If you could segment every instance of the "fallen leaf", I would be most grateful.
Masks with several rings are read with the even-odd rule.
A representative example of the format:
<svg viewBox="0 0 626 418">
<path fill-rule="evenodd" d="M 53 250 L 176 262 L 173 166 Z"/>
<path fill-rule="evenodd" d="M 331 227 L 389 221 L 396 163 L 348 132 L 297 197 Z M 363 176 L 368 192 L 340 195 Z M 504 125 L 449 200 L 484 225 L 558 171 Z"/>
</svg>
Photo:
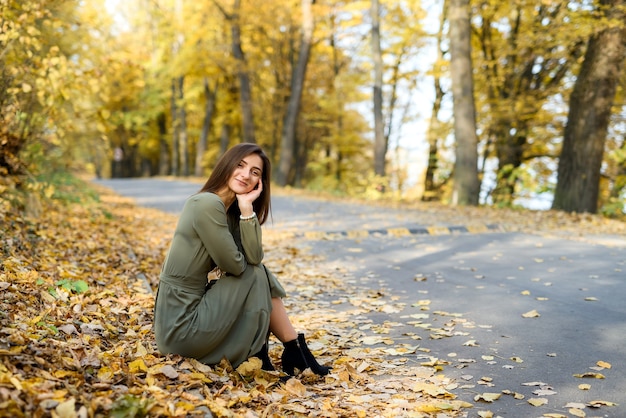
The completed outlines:
<svg viewBox="0 0 626 418">
<path fill-rule="evenodd" d="M 57 413 L 58 418 L 76 418 L 77 414 L 75 408 L 76 399 L 71 398 L 59 404 L 55 409 L 56 415 Z"/>
<path fill-rule="evenodd" d="M 475 395 L 474 400 L 477 401 L 482 401 L 490 403 L 494 401 L 499 399 L 501 397 L 501 393 L 489 393 L 488 392 L 484 393 Z"/>
<path fill-rule="evenodd" d="M 582 409 L 583 409 L 587 406 L 586 405 L 582 403 L 573 402 L 569 402 L 563 407 L 567 408 Z"/>
<path fill-rule="evenodd" d="M 547 384 L 542 382 L 536 381 L 532 381 L 534 382 L 529 382 L 523 383 L 520 385 L 527 386 L 547 386 Z"/>
<path fill-rule="evenodd" d="M 542 406 L 548 404 L 548 400 L 544 398 L 532 398 L 527 401 L 527 402 L 532 405 L 536 407 Z"/>
<path fill-rule="evenodd" d="M 600 373 L 586 372 L 587 373 L 579 374 L 575 374 L 572 376 L 579 378 L 589 378 L 604 379 L 605 377 L 604 375 Z"/>
<path fill-rule="evenodd" d="M 527 318 L 541 317 L 540 316 L 540 315 L 536 310 L 532 310 L 530 311 L 523 314 L 522 313 L 522 317 Z"/>
<path fill-rule="evenodd" d="M 589 405 L 593 407 L 608 406 L 618 406 L 618 404 L 613 402 L 600 400 L 595 400 L 590 402 L 589 401 Z"/>
<path fill-rule="evenodd" d="M 586 413 L 581 409 L 577 409 L 573 408 L 568 410 L 569 414 L 570 414 L 576 417 L 580 417 L 582 418 L 586 417 Z"/>
<path fill-rule="evenodd" d="M 286 390 L 292 394 L 301 397 L 305 396 L 305 395 L 307 391 L 306 387 L 303 385 L 301 381 L 295 378 L 291 378 L 286 382 L 285 386 Z"/>
<path fill-rule="evenodd" d="M 557 394 L 557 392 L 552 390 L 543 389 L 539 389 L 534 391 L 533 390 L 533 394 L 539 396 L 548 396 Z"/>
</svg>

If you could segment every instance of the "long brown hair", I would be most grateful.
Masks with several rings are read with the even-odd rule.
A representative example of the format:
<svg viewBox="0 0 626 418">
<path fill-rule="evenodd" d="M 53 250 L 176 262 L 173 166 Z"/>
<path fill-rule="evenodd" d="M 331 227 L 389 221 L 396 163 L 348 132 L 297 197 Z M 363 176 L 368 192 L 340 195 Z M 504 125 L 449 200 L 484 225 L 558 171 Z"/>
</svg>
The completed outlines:
<svg viewBox="0 0 626 418">
<path fill-rule="evenodd" d="M 207 181 L 199 191 L 216 193 L 228 185 L 228 182 L 239 163 L 246 157 L 252 154 L 256 154 L 263 160 L 263 168 L 261 177 L 263 186 L 261 194 L 253 203 L 253 208 L 258 218 L 260 224 L 264 223 L 270 214 L 271 208 L 271 195 L 270 190 L 271 168 L 270 160 L 259 145 L 251 143 L 241 143 L 229 149 L 218 161 L 213 171 Z M 228 210 L 229 217 L 239 217 L 240 211 L 237 204 L 232 204 Z"/>
</svg>

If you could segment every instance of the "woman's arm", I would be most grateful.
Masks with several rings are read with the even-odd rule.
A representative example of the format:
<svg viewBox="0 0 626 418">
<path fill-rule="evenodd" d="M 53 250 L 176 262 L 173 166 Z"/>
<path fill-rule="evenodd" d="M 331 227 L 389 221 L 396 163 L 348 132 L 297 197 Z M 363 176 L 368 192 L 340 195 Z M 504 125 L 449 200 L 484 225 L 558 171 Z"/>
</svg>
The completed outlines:
<svg viewBox="0 0 626 418">
<path fill-rule="evenodd" d="M 241 237 L 241 243 L 248 263 L 256 265 L 260 264 L 263 260 L 264 254 L 262 246 L 262 230 L 256 215 L 253 218 L 245 220 L 240 220 L 239 224 Z"/>
<path fill-rule="evenodd" d="M 201 193 L 193 197 L 193 210 L 193 227 L 213 260 L 222 271 L 235 275 L 240 275 L 247 267 L 247 260 L 238 248 L 232 235 L 228 228 L 226 211 L 223 203 L 219 197 L 211 193 Z"/>
<path fill-rule="evenodd" d="M 247 193 L 236 195 L 237 203 L 239 207 L 241 215 L 241 219 L 239 223 L 241 240 L 245 256 L 250 264 L 260 264 L 263 259 L 262 238 L 261 227 L 257 217 L 253 210 L 253 202 L 258 199 L 263 190 L 263 184 L 260 178 L 256 187 Z"/>
</svg>

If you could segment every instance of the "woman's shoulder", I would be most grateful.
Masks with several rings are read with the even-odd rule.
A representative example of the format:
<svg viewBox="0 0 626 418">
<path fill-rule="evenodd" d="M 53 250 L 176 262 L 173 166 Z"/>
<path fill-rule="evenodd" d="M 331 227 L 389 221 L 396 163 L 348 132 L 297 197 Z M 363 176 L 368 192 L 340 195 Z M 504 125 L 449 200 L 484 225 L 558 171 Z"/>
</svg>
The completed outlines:
<svg viewBox="0 0 626 418">
<path fill-rule="evenodd" d="M 191 196 L 187 199 L 187 203 L 189 206 L 190 202 L 193 206 L 207 207 L 211 207 L 224 209 L 224 204 L 220 197 L 213 193 L 209 192 L 200 192 Z"/>
<path fill-rule="evenodd" d="M 223 207 L 223 202 L 217 194 L 210 192 L 200 192 L 188 197 L 188 201 L 213 204 L 220 203 Z"/>
</svg>

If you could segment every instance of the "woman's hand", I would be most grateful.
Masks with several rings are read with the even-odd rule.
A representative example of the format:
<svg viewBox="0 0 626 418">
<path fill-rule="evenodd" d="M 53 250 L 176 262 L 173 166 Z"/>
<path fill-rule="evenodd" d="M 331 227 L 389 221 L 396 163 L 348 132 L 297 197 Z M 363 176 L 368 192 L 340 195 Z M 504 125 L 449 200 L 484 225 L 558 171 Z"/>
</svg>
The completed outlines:
<svg viewBox="0 0 626 418">
<path fill-rule="evenodd" d="M 241 216 L 246 217 L 253 215 L 253 203 L 260 195 L 263 189 L 262 179 L 259 179 L 257 186 L 249 192 L 241 194 L 237 194 L 236 197 L 241 214 Z"/>
</svg>

